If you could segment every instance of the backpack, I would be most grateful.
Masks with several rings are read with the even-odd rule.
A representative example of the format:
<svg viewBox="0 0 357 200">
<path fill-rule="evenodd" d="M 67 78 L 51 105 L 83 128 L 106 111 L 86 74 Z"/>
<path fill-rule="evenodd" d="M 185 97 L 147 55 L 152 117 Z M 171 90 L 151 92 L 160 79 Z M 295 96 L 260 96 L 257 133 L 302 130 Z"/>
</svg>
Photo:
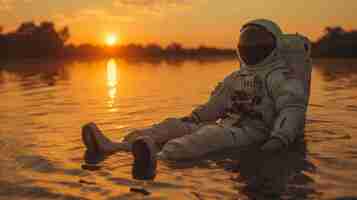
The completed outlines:
<svg viewBox="0 0 357 200">
<path fill-rule="evenodd" d="M 295 34 L 285 34 L 282 39 L 283 43 L 282 54 L 287 64 L 291 69 L 297 77 L 304 84 L 304 88 L 307 94 L 309 102 L 311 83 L 312 62 L 311 59 L 311 45 L 309 39 L 297 33 Z"/>
</svg>

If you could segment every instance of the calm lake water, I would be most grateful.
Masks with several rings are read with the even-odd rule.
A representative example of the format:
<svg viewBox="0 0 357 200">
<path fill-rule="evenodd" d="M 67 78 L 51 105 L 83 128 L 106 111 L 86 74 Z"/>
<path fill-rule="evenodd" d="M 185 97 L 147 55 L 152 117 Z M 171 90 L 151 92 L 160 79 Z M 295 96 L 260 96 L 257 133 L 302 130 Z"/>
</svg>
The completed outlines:
<svg viewBox="0 0 357 200">
<path fill-rule="evenodd" d="M 119 153 L 108 158 L 101 165 L 101 169 L 96 171 L 87 171 L 82 169 L 84 150 L 80 136 L 81 125 L 91 121 L 96 122 L 111 139 L 119 140 L 133 129 L 145 127 L 169 117 L 182 116 L 190 112 L 193 108 L 207 99 L 210 92 L 217 82 L 239 67 L 235 60 L 208 62 L 189 61 L 180 63 L 172 62 L 129 62 L 118 59 L 94 61 L 48 62 L 38 63 L 34 62 L 10 64 L 0 64 L 0 199 L 142 199 L 144 195 L 130 192 L 131 187 L 144 187 L 152 194 L 144 198 L 151 199 L 241 199 L 270 198 L 295 199 L 334 199 L 342 197 L 357 197 L 357 60 L 315 60 L 313 72 L 312 89 L 306 132 L 306 142 L 287 152 L 267 157 L 257 153 L 253 156 L 247 156 L 243 153 L 239 163 L 230 157 L 212 158 L 193 163 L 159 163 L 159 177 L 152 183 L 144 183 L 131 179 L 131 170 L 132 156 L 127 153 Z"/>
</svg>

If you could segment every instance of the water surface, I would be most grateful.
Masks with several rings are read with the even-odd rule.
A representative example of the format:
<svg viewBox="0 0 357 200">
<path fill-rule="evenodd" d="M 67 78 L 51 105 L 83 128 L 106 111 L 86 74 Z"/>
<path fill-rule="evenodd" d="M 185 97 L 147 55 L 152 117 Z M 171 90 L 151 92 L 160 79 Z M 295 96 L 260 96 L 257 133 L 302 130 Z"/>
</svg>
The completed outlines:
<svg viewBox="0 0 357 200">
<path fill-rule="evenodd" d="M 84 150 L 80 137 L 80 129 L 83 124 L 92 121 L 96 122 L 108 136 L 115 140 L 119 140 L 133 129 L 145 127 L 169 117 L 178 117 L 187 114 L 197 105 L 204 102 L 216 83 L 238 67 L 235 60 L 208 62 L 189 61 L 180 63 L 172 62 L 130 62 L 119 59 L 110 59 L 95 61 L 85 61 L 41 62 L 29 61 L 20 63 L 0 64 L 0 149 L 2 153 L 0 160 L 0 199 L 141 199 L 143 195 L 129 192 L 131 187 L 141 187 L 143 183 L 131 179 L 131 155 L 122 152 L 105 160 L 98 171 L 88 171 L 81 169 Z M 239 168 L 233 158 L 206 159 L 198 163 L 174 164 L 160 163 L 159 175 L 155 182 L 144 186 L 153 194 L 144 198 L 157 199 L 241 199 L 265 197 L 289 199 L 333 199 L 338 197 L 357 196 L 357 124 L 357 60 L 318 60 L 314 63 L 311 98 L 306 129 L 306 142 L 290 152 L 268 157 L 257 156 L 242 156 Z"/>
</svg>

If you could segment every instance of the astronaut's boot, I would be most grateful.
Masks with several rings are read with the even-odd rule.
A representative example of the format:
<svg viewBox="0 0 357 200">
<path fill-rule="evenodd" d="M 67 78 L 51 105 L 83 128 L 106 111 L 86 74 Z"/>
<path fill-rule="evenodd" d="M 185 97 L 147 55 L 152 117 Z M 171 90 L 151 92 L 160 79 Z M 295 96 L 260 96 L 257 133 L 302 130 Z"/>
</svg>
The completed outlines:
<svg viewBox="0 0 357 200">
<path fill-rule="evenodd" d="M 137 138 L 134 142 L 132 146 L 132 151 L 134 158 L 134 162 L 132 168 L 132 175 L 134 179 L 141 180 L 152 180 L 154 179 L 156 175 L 157 161 L 156 153 L 158 152 L 158 148 L 154 141 L 149 137 L 145 136 L 144 136 Z"/>
<path fill-rule="evenodd" d="M 104 135 L 96 125 L 95 123 L 88 123 L 82 127 L 82 138 L 83 142 L 86 147 L 88 152 L 92 154 L 110 154 L 114 153 L 118 151 L 124 151 L 129 149 L 129 145 L 126 142 L 118 143 L 112 141 Z"/>
</svg>

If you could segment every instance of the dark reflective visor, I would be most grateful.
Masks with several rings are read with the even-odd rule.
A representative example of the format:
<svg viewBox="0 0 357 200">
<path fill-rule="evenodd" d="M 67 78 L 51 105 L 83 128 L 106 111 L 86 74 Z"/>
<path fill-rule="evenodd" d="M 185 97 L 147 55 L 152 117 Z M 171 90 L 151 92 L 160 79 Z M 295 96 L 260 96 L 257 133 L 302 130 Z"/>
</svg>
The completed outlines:
<svg viewBox="0 0 357 200">
<path fill-rule="evenodd" d="M 276 39 L 272 33 L 267 30 L 263 27 L 255 25 L 249 25 L 242 29 L 239 40 L 238 45 L 238 49 L 241 59 L 248 65 L 255 65 L 259 63 L 269 56 L 276 47 Z"/>
</svg>

